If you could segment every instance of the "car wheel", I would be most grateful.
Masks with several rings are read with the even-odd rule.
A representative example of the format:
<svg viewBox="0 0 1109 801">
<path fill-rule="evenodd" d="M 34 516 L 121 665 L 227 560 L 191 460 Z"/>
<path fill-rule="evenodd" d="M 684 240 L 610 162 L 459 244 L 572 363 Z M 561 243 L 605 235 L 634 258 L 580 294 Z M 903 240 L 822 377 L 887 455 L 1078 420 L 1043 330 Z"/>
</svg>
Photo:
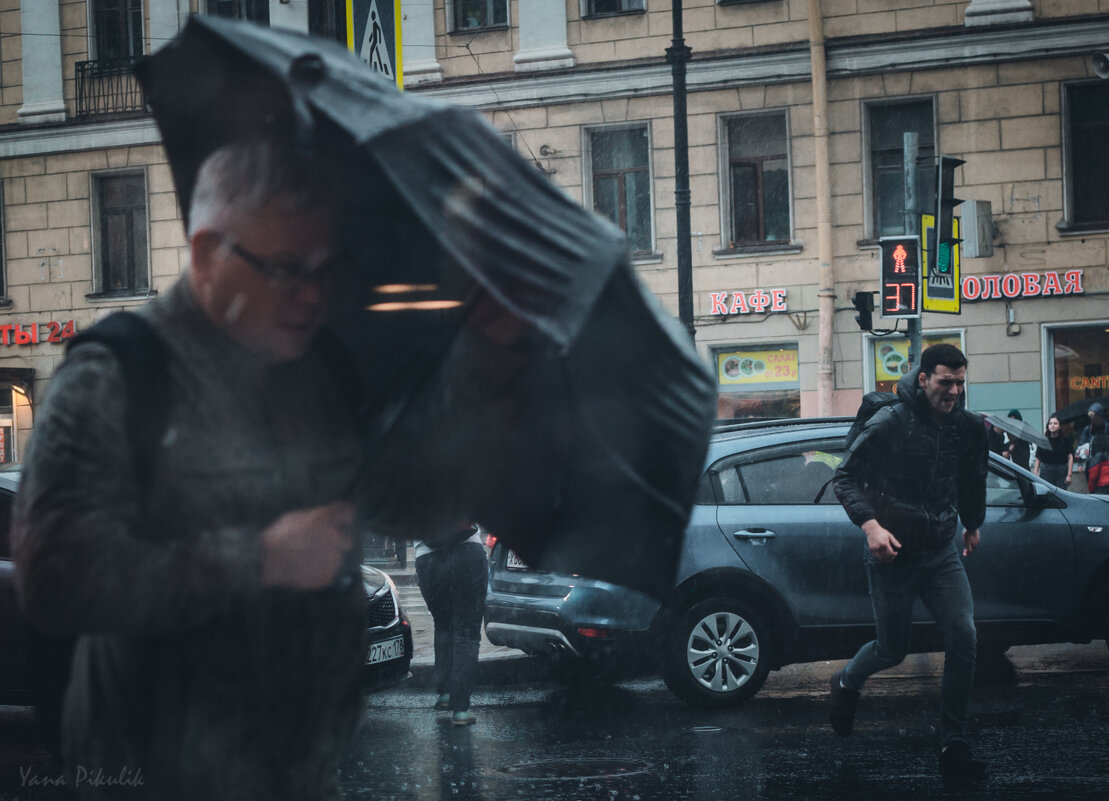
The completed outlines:
<svg viewBox="0 0 1109 801">
<path fill-rule="evenodd" d="M 671 691 L 691 705 L 709 708 L 734 706 L 753 696 L 762 686 L 770 669 L 772 648 L 768 630 L 759 615 L 742 603 L 734 599 L 721 597 L 701 601 L 677 616 L 667 641 L 663 677 Z"/>
</svg>

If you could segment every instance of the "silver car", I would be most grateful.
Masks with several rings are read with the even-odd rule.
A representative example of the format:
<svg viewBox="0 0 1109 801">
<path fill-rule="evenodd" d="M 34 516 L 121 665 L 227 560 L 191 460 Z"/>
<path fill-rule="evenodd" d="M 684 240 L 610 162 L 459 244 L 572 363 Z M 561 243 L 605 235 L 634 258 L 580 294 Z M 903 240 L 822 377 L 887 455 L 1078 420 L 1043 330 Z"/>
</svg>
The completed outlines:
<svg viewBox="0 0 1109 801">
<path fill-rule="evenodd" d="M 843 455 L 850 418 L 738 424 L 714 435 L 688 528 L 673 590 L 663 603 L 624 588 L 579 577 L 532 571 L 502 545 L 493 551 L 491 588 L 486 609 L 486 634 L 491 643 L 514 647 L 576 669 L 577 674 L 611 677 L 627 672 L 660 672 L 672 691 L 690 704 L 709 707 L 732 706 L 756 694 L 770 671 L 791 663 L 848 657 L 875 634 L 864 566 L 865 539 L 836 501 L 829 482 Z M 1011 645 L 1091 641 L 1109 634 L 1109 498 L 1064 492 L 991 453 L 987 487 L 987 513 L 980 549 L 965 563 L 974 595 L 980 654 L 1000 653 Z M 930 618 L 918 601 L 913 637 L 914 652 L 942 650 Z"/>
</svg>

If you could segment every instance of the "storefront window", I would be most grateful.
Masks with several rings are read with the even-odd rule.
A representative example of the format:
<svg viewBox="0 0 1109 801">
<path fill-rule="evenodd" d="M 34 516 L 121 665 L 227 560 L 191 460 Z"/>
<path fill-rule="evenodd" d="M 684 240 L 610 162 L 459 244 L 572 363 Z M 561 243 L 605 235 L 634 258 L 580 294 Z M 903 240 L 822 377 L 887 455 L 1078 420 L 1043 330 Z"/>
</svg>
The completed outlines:
<svg viewBox="0 0 1109 801">
<path fill-rule="evenodd" d="M 0 387 L 0 464 L 7 464 L 14 461 L 13 447 L 14 443 L 13 437 L 14 431 L 14 415 L 13 392 L 9 387 Z"/>
<path fill-rule="evenodd" d="M 723 420 L 773 418 L 798 418 L 800 413 L 800 387 L 798 367 L 798 350 L 796 344 L 775 346 L 758 346 L 751 348 L 718 350 L 715 354 L 715 367 L 718 384 L 717 418 Z"/>
<path fill-rule="evenodd" d="M 1109 395 L 1109 322 L 1090 326 L 1057 328 L 1052 330 L 1055 392 L 1054 397 L 1054 410 L 1059 410 L 1075 402 Z"/>
<path fill-rule="evenodd" d="M 874 390 L 894 393 L 897 381 L 912 369 L 908 360 L 909 340 L 904 337 L 871 338 Z M 934 344 L 947 343 L 963 349 L 962 336 L 957 333 L 938 333 L 922 335 L 922 347 L 926 348 Z"/>
</svg>

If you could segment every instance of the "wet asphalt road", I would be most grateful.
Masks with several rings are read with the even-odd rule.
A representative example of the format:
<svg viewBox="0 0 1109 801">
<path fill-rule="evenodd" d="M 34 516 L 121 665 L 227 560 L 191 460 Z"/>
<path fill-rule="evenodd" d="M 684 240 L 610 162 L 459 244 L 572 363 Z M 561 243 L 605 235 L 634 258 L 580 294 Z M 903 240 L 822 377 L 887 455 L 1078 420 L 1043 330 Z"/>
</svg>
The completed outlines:
<svg viewBox="0 0 1109 801">
<path fill-rule="evenodd" d="M 731 712 L 705 712 L 684 707 L 656 680 L 625 683 L 601 695 L 577 697 L 554 685 L 534 689 L 510 688 L 479 692 L 473 701 L 479 722 L 468 729 L 451 728 L 445 715 L 430 711 L 431 692 L 399 689 L 372 697 L 361 739 L 344 767 L 343 784 L 350 798 L 471 801 L 605 799 L 612 801 L 726 801 L 737 799 L 921 799 L 951 797 L 973 799 L 1105 799 L 1109 794 L 1109 656 L 1104 641 L 1088 645 L 1011 649 L 1010 665 L 996 665 L 976 690 L 972 732 L 977 752 L 991 762 L 990 779 L 977 786 L 945 787 L 938 776 L 935 729 L 941 659 L 936 654 L 912 657 L 894 673 L 873 678 L 860 708 L 854 735 L 846 740 L 834 735 L 826 721 L 826 683 L 839 662 L 794 666 L 772 675 L 763 691 L 745 706 Z"/>
<path fill-rule="evenodd" d="M 839 739 L 826 723 L 826 685 L 838 662 L 793 666 L 773 674 L 754 700 L 732 712 L 708 712 L 685 707 L 657 680 L 641 679 L 593 694 L 573 694 L 551 681 L 480 687 L 474 698 L 475 727 L 451 728 L 446 715 L 431 710 L 431 689 L 406 685 L 370 696 L 362 731 L 343 764 L 341 783 L 348 798 L 417 801 L 577 801 L 717 801 L 781 799 L 1086 799 L 1109 798 L 1109 651 L 1101 641 L 1087 645 L 1010 649 L 1008 664 L 996 665 L 976 689 L 971 730 L 977 752 L 991 762 L 990 778 L 979 786 L 945 788 L 937 770 L 935 723 L 941 663 L 940 655 L 912 656 L 899 668 L 871 679 L 861 704 L 854 736 Z M 20 787 L 20 768 L 48 777 L 59 770 L 34 743 L 28 711 L 0 707 L 0 799 L 50 799 L 63 797 L 52 789 Z"/>
</svg>

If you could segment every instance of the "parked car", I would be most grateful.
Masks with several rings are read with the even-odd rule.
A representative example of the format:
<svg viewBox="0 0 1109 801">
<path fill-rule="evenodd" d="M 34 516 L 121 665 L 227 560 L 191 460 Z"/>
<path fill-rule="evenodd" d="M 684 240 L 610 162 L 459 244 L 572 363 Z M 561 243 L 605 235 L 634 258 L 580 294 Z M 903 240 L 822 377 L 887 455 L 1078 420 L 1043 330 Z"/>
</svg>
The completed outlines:
<svg viewBox="0 0 1109 801">
<path fill-rule="evenodd" d="M 396 587 L 391 578 L 374 567 L 362 565 L 363 583 L 367 598 L 367 624 L 369 644 L 366 656 L 365 680 L 367 689 L 371 691 L 390 687 L 407 678 L 413 653 L 413 641 L 411 627 L 400 602 Z M 0 703 L 29 704 L 31 700 L 23 625 L 15 595 L 10 547 L 10 529 L 11 507 L 18 487 L 19 473 L 17 469 L 0 471 Z"/>
<path fill-rule="evenodd" d="M 486 611 L 486 634 L 491 643 L 524 650 L 589 674 L 608 676 L 658 670 L 674 693 L 694 706 L 729 707 L 755 695 L 772 669 L 799 662 L 849 657 L 875 634 L 864 566 L 865 538 L 839 505 L 830 486 L 851 420 L 838 418 L 738 424 L 714 435 L 686 534 L 674 588 L 662 603 L 634 591 L 583 577 L 533 571 L 501 543 L 491 554 L 491 584 Z M 1090 641 L 1106 637 L 1109 623 L 1109 498 L 1062 491 L 991 453 L 987 486 L 987 515 L 979 550 L 965 562 L 974 595 L 981 654 L 999 653 L 1011 645 Z M 913 636 L 914 651 L 943 650 L 927 612 L 918 601 Z"/>
</svg>

